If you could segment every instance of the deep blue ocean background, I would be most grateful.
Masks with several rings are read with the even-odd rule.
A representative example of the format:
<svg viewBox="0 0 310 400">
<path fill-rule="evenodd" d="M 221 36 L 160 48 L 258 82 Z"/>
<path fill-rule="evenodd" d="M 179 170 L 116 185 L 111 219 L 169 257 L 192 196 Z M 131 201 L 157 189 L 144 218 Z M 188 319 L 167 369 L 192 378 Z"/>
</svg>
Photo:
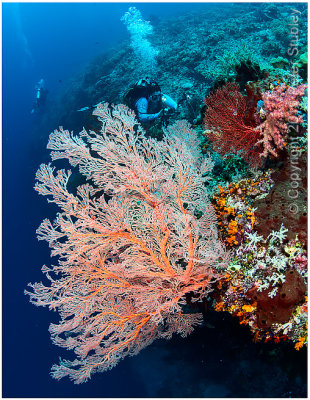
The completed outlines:
<svg viewBox="0 0 310 400">
<path fill-rule="evenodd" d="M 170 341 L 161 341 L 146 349 L 137 356 L 123 361 L 111 371 L 95 375 L 87 384 L 75 385 L 67 379 L 56 381 L 50 377 L 49 372 L 52 364 L 58 362 L 58 357 L 72 358 L 73 353 L 64 351 L 51 343 L 48 330 L 49 323 L 58 319 L 56 314 L 30 304 L 24 292 L 28 282 L 36 282 L 44 279 L 41 270 L 42 265 L 51 263 L 48 244 L 37 241 L 35 231 L 44 218 L 53 218 L 56 209 L 34 191 L 35 173 L 41 162 L 48 161 L 48 151 L 44 148 L 38 149 L 34 133 L 38 117 L 31 113 L 35 92 L 35 84 L 40 78 L 45 79 L 49 100 L 60 94 L 72 76 L 82 70 L 95 57 L 128 36 L 126 28 L 120 19 L 130 6 L 136 6 L 147 20 L 151 14 L 164 18 L 202 7 L 215 7 L 211 4 L 179 3 L 62 3 L 4 3 L 2 7 L 3 59 L 3 76 L 2 193 L 3 197 L 2 208 L 3 223 L 2 232 L 3 267 L 2 271 L 3 307 L 2 319 L 3 333 L 3 397 L 144 397 L 159 396 L 168 397 L 194 395 L 201 397 L 241 397 L 246 393 L 242 389 L 252 376 L 269 375 L 281 383 L 279 366 L 276 359 L 265 355 L 275 350 L 272 344 L 253 344 L 248 330 L 229 317 L 218 314 L 213 319 L 217 329 L 202 327 L 186 339 L 177 337 Z M 291 372 L 291 388 L 304 385 L 299 373 Z M 244 381 L 236 382 L 232 379 L 235 368 L 244 368 Z M 296 362 L 298 354 L 293 350 L 287 350 L 287 364 Z M 284 389 L 281 397 L 291 397 Z M 42 132 L 46 137 L 47 144 L 48 132 Z M 246 376 L 249 369 L 253 375 Z M 249 391 L 245 397 L 252 397 Z"/>
</svg>

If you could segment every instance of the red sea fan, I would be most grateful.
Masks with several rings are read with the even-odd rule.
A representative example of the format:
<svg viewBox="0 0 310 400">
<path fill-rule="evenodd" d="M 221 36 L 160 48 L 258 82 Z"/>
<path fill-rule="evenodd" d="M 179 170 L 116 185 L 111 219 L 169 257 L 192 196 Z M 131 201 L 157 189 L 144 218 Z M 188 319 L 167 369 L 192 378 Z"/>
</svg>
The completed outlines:
<svg viewBox="0 0 310 400">
<path fill-rule="evenodd" d="M 233 155 L 240 151 L 246 161 L 252 166 L 261 166 L 268 155 L 277 156 L 277 151 L 283 149 L 288 133 L 287 123 L 298 123 L 302 122 L 302 118 L 296 115 L 299 102 L 298 98 L 303 95 L 306 85 L 301 85 L 295 88 L 292 87 L 286 88 L 284 84 L 272 92 L 267 92 L 262 95 L 264 105 L 261 115 L 264 119 L 259 120 L 259 115 L 256 116 L 257 124 L 249 125 L 245 125 L 245 117 L 247 105 L 246 100 L 239 91 L 239 84 L 228 82 L 223 87 L 218 89 L 208 97 L 205 101 L 207 108 L 205 116 L 206 135 L 213 144 L 216 151 L 223 155 Z"/>
<path fill-rule="evenodd" d="M 228 81 L 223 87 L 218 89 L 208 97 L 205 101 L 207 108 L 205 116 L 205 124 L 207 129 L 205 132 L 208 138 L 213 144 L 215 150 L 223 155 L 231 155 L 241 151 L 245 160 L 252 165 L 259 164 L 261 160 L 255 146 L 260 136 L 254 127 L 246 125 L 244 121 L 246 110 L 246 103 L 245 99 L 239 91 L 239 84 Z"/>
<path fill-rule="evenodd" d="M 57 171 L 49 165 L 42 165 L 37 173 L 36 190 L 61 208 L 53 223 L 46 219 L 37 230 L 38 238 L 48 241 L 52 250 L 51 254 L 58 257 L 58 264 L 49 268 L 44 266 L 43 271 L 51 283 L 46 286 L 41 283 L 30 284 L 31 291 L 27 292 L 32 303 L 48 307 L 60 313 L 60 324 L 51 324 L 50 331 L 54 343 L 68 349 L 73 349 L 77 357 L 74 361 L 63 360 L 52 368 L 52 375 L 58 379 L 67 375 L 77 383 L 85 382 L 95 372 L 110 369 L 127 355 L 134 355 L 157 338 L 169 338 L 175 332 L 185 336 L 203 319 L 201 314 L 184 312 L 187 294 L 195 294 L 191 301 L 199 301 L 210 292 L 212 283 L 220 277 L 222 269 L 227 266 L 228 256 L 217 239 L 216 216 L 204 189 L 204 176 L 213 168 L 210 159 L 201 157 L 195 132 L 186 121 L 180 121 L 167 128 L 163 142 L 146 138 L 132 111 L 121 105 L 111 108 L 106 104 L 98 106 L 95 112 L 103 124 L 100 133 L 82 131 L 79 138 L 62 129 L 51 134 L 48 146 L 52 151 L 52 160 L 65 158 L 92 182 L 78 187 L 76 195 L 69 193 L 67 187 L 71 172 Z"/>
</svg>

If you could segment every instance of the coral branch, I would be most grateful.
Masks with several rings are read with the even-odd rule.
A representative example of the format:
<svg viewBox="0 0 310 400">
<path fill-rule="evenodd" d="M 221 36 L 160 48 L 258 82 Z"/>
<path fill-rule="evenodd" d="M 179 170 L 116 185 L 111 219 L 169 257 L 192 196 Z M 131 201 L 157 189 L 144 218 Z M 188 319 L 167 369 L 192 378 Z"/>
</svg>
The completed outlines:
<svg viewBox="0 0 310 400">
<path fill-rule="evenodd" d="M 93 372 L 111 368 L 127 355 L 134 355 L 157 338 L 170 337 L 175 332 L 185 336 L 202 320 L 201 314 L 185 314 L 183 308 L 188 293 L 195 292 L 194 301 L 198 301 L 208 294 L 214 281 L 218 279 L 229 258 L 217 239 L 215 214 L 204 189 L 205 173 L 213 168 L 209 158 L 201 159 L 196 134 L 184 120 L 166 129 L 166 135 L 162 143 L 144 136 L 144 132 L 129 109 L 121 105 L 111 108 L 105 104 L 98 107 L 95 113 L 103 123 L 100 133 L 82 131 L 79 138 L 62 129 L 52 132 L 48 146 L 52 151 L 52 159 L 65 158 L 92 182 L 78 187 L 75 196 L 66 189 L 71 172 L 57 171 L 49 165 L 42 165 L 37 174 L 38 182 L 35 187 L 40 194 L 48 196 L 49 200 L 59 205 L 61 211 L 54 222 L 45 219 L 37 231 L 39 239 L 48 241 L 54 256 L 58 256 L 58 265 L 43 270 L 50 282 L 49 287 L 39 283 L 31 284 L 28 294 L 32 303 L 48 307 L 60 313 L 60 324 L 51 324 L 50 331 L 53 342 L 62 347 L 75 350 L 77 357 L 73 362 L 63 360 L 52 368 L 52 375 L 58 379 L 67 375 L 77 383 L 87 381 Z M 194 216 L 197 210 L 203 215 L 199 220 Z"/>
</svg>

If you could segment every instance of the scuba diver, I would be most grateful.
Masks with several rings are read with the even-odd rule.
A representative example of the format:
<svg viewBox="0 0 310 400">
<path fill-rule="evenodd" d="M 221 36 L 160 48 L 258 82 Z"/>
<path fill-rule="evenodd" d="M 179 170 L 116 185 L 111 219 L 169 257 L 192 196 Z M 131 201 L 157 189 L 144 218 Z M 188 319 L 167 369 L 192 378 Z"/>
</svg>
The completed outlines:
<svg viewBox="0 0 310 400">
<path fill-rule="evenodd" d="M 163 124 L 166 124 L 169 114 L 169 110 L 175 111 L 177 108 L 177 103 L 170 97 L 162 93 L 159 85 L 154 81 L 152 81 L 147 77 L 139 80 L 138 82 L 128 89 L 123 98 L 125 104 L 134 110 L 140 122 L 143 123 L 160 119 Z"/>
<path fill-rule="evenodd" d="M 45 104 L 48 91 L 45 87 L 44 79 L 40 79 L 40 81 L 36 84 L 35 88 L 36 92 L 36 96 L 33 108 L 31 112 L 32 113 L 34 113 L 36 109 L 38 110 L 43 108 Z"/>
<path fill-rule="evenodd" d="M 166 126 L 171 113 L 177 111 L 177 103 L 170 97 L 168 95 L 162 94 L 160 87 L 155 81 L 151 81 L 148 77 L 141 79 L 135 84 L 130 87 L 125 93 L 123 97 L 123 101 L 130 109 L 134 110 L 140 123 L 142 123 L 146 129 L 156 125 L 158 123 L 164 126 Z M 85 111 L 93 111 L 101 102 L 95 105 L 83 107 L 77 110 L 78 112 Z"/>
</svg>

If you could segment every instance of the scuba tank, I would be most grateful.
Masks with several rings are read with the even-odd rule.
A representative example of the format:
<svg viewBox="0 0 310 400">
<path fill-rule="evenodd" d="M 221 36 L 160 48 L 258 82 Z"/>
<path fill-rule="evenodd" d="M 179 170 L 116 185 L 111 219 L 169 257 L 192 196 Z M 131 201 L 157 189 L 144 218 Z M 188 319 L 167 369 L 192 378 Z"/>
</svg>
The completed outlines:
<svg viewBox="0 0 310 400">
<path fill-rule="evenodd" d="M 123 96 L 123 102 L 130 108 L 136 112 L 137 112 L 136 108 L 136 104 L 137 100 L 143 97 L 144 97 L 149 100 L 150 95 L 155 92 L 161 90 L 159 85 L 154 81 L 150 81 L 148 77 L 144 79 L 141 79 L 138 81 L 133 85 L 127 89 Z"/>
</svg>

